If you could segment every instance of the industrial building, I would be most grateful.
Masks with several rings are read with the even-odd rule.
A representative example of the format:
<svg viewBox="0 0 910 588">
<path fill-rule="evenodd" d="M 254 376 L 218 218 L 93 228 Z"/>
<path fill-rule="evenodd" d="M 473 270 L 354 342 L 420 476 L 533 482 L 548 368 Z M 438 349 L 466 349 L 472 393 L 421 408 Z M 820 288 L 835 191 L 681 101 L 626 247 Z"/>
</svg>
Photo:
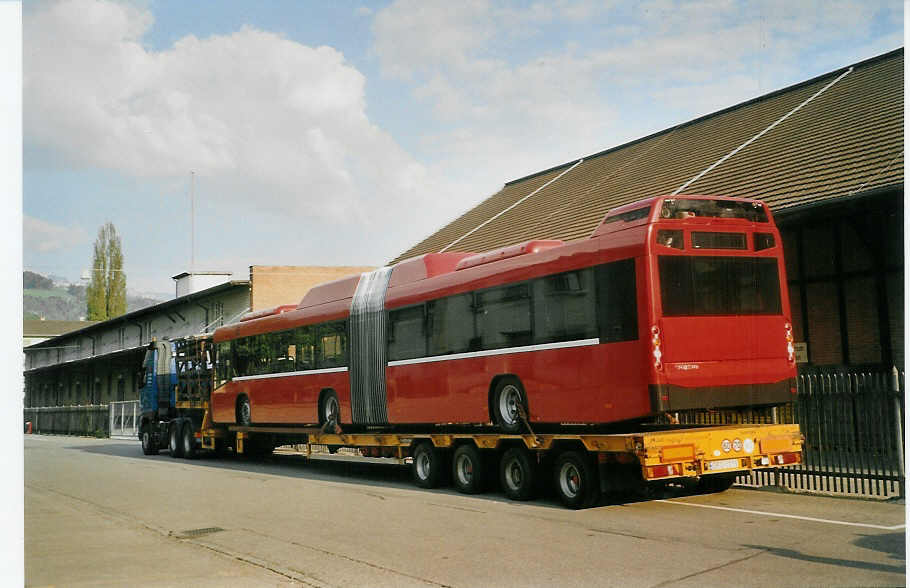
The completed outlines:
<svg viewBox="0 0 910 588">
<path fill-rule="evenodd" d="M 373 269 L 368 267 L 251 266 L 248 280 L 232 280 L 230 274 L 222 272 L 185 272 L 174 276 L 176 296 L 173 300 L 128 313 L 119 317 L 87 326 L 25 347 L 25 407 L 100 405 L 138 398 L 138 375 L 147 346 L 151 341 L 176 338 L 212 331 L 219 326 L 238 320 L 244 313 L 284 304 L 296 304 L 313 285 L 336 278 Z"/>
</svg>

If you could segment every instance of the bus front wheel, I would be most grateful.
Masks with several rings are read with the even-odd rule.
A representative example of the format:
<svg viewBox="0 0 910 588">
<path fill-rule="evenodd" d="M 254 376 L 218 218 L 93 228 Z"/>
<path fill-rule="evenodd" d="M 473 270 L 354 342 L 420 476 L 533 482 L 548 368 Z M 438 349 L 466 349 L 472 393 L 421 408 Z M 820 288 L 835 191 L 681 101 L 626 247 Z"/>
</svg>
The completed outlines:
<svg viewBox="0 0 910 588">
<path fill-rule="evenodd" d="M 519 380 L 513 377 L 503 377 L 497 384 L 492 397 L 491 406 L 495 423 L 506 433 L 515 434 L 520 432 L 522 423 L 522 411 L 527 416 L 527 401 L 524 389 Z"/>
</svg>

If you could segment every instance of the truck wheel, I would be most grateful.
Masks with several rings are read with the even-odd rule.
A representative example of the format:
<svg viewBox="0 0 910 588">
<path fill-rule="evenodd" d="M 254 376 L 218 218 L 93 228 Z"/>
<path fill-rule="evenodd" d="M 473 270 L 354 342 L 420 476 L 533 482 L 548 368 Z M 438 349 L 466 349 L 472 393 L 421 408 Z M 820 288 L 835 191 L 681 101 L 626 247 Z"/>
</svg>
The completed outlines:
<svg viewBox="0 0 910 588">
<path fill-rule="evenodd" d="M 527 402 L 525 392 L 519 380 L 513 377 L 507 377 L 500 380 L 497 385 L 492 397 L 493 420 L 504 432 L 513 434 L 517 433 L 521 430 L 522 420 L 519 413 L 522 408 L 527 415 Z"/>
<path fill-rule="evenodd" d="M 696 492 L 700 494 L 705 494 L 720 493 L 729 489 L 735 481 L 737 475 L 723 474 L 717 474 L 719 475 L 704 476 L 700 478 L 696 486 Z"/>
<path fill-rule="evenodd" d="M 188 459 L 195 459 L 197 455 L 196 440 L 195 441 L 193 421 L 189 420 L 185 420 L 181 428 L 182 433 L 181 435 L 183 456 Z"/>
<path fill-rule="evenodd" d="M 177 458 L 182 457 L 183 451 L 182 440 L 180 436 L 182 423 L 180 419 L 173 421 L 169 424 L 169 451 L 172 458 Z"/>
<path fill-rule="evenodd" d="M 414 450 L 412 464 L 412 475 L 414 482 L 418 487 L 425 488 L 435 488 L 441 484 L 443 476 L 444 463 L 445 459 L 442 451 L 436 448 L 429 442 L 424 441 L 418 444 Z"/>
<path fill-rule="evenodd" d="M 588 455 L 579 451 L 572 450 L 561 453 L 554 464 L 555 489 L 562 503 L 570 509 L 578 509 L 593 506 L 599 496 L 599 487 L 595 467 Z"/>
<path fill-rule="evenodd" d="M 249 398 L 244 395 L 238 400 L 237 413 L 237 421 L 240 426 L 251 426 L 251 406 Z"/>
<path fill-rule="evenodd" d="M 452 457 L 453 467 L 453 481 L 457 491 L 467 494 L 476 494 L 482 492 L 485 486 L 485 470 L 483 461 L 480 451 L 471 443 L 459 445 Z"/>
<path fill-rule="evenodd" d="M 507 497 L 513 500 L 528 500 L 533 497 L 536 481 L 536 464 L 530 451 L 523 447 L 515 447 L 509 449 L 504 453 L 500 463 L 500 479 L 503 490 Z"/>
<path fill-rule="evenodd" d="M 157 444 L 157 439 L 153 438 L 150 423 L 146 423 L 142 427 L 140 434 L 143 454 L 148 455 L 155 455 L 159 452 Z"/>
</svg>

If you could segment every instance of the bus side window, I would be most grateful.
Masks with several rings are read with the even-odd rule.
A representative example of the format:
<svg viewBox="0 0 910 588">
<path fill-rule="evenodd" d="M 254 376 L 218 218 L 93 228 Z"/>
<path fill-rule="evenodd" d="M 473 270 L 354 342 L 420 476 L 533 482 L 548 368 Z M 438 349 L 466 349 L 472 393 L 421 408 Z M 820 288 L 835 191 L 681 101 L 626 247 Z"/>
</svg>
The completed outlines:
<svg viewBox="0 0 910 588">
<path fill-rule="evenodd" d="M 474 318 L 474 313 L 472 309 L 472 294 L 467 293 L 434 300 L 427 303 L 428 355 L 433 356 L 465 352 L 471 349 L 471 344 L 475 337 Z"/>
<path fill-rule="evenodd" d="M 424 304 L 389 311 L 388 332 L 388 359 L 392 361 L 417 358 L 426 356 L 426 336 Z"/>
<path fill-rule="evenodd" d="M 586 269 L 547 276 L 532 281 L 533 297 L 534 343 L 547 343 L 595 338 L 598 337 L 596 315 L 596 301 L 593 269 Z"/>
<path fill-rule="evenodd" d="M 638 340 L 635 259 L 627 259 L 602 265 L 596 268 L 598 291 L 598 313 L 601 343 Z"/>
<path fill-rule="evenodd" d="M 342 367 L 346 364 L 347 356 L 346 323 L 343 321 L 324 324 L 318 327 L 319 338 L 318 359 L 318 368 Z"/>
<path fill-rule="evenodd" d="M 297 347 L 297 370 L 303 371 L 314 369 L 314 336 L 315 326 L 302 326 L 295 329 L 295 339 Z"/>
</svg>

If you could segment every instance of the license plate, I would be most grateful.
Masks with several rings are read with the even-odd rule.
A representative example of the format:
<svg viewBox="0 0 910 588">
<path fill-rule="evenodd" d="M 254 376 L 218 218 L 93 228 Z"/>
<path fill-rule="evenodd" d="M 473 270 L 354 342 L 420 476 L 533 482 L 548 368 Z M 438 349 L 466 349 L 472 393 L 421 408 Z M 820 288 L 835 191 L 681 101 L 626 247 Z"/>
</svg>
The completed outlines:
<svg viewBox="0 0 910 588">
<path fill-rule="evenodd" d="M 730 459 L 710 461 L 706 463 L 706 469 L 710 471 L 730 469 L 739 467 L 739 460 L 734 458 L 735 459 Z"/>
</svg>

